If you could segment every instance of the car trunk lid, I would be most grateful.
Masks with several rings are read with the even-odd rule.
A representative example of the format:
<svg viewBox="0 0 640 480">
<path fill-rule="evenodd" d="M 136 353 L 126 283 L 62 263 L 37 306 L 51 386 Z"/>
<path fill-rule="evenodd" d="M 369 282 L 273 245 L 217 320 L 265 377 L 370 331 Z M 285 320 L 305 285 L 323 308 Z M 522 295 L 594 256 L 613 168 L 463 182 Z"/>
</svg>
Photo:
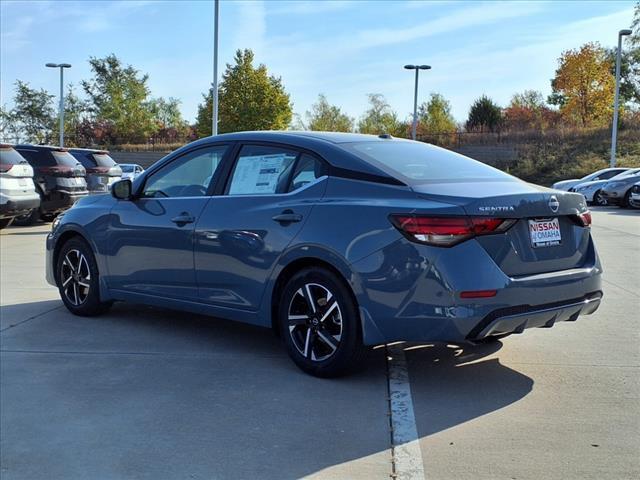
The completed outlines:
<svg viewBox="0 0 640 480">
<path fill-rule="evenodd" d="M 518 220 L 504 233 L 479 236 L 475 239 L 507 275 L 515 277 L 578 268 L 584 265 L 589 251 L 589 229 L 580 224 L 579 215 L 587 211 L 583 196 L 573 193 L 553 190 L 519 181 L 449 182 L 419 184 L 412 187 L 420 197 L 459 205 L 471 217 L 492 217 Z M 532 231 L 545 230 L 533 238 Z M 547 228 L 553 232 L 546 233 Z"/>
</svg>

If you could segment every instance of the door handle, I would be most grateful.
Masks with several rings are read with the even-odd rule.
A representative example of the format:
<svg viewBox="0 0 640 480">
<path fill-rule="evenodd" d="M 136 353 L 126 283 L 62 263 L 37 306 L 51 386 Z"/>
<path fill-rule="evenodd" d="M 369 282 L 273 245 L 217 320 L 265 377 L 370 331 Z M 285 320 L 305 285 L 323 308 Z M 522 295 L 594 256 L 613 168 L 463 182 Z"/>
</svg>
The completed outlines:
<svg viewBox="0 0 640 480">
<path fill-rule="evenodd" d="M 171 219 L 172 222 L 175 223 L 180 226 L 187 224 L 195 222 L 195 218 L 188 213 L 186 212 L 182 212 L 181 214 Z"/>
<path fill-rule="evenodd" d="M 280 214 L 273 216 L 272 219 L 277 222 L 284 224 L 287 223 L 291 223 L 300 222 L 302 219 L 302 215 L 296 214 L 291 210 L 285 210 Z"/>
</svg>

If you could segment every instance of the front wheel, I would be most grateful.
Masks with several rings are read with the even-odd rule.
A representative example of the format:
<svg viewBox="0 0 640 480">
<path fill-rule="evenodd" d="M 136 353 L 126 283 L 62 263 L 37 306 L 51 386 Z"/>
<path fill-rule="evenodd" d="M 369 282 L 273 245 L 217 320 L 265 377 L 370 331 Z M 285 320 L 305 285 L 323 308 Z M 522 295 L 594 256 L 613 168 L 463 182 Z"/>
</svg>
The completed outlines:
<svg viewBox="0 0 640 480">
<path fill-rule="evenodd" d="M 620 204 L 620 208 L 627 208 L 631 206 L 631 200 L 630 202 L 631 194 L 631 189 L 629 189 L 624 196 L 623 199 Z"/>
<path fill-rule="evenodd" d="M 112 302 L 101 302 L 99 294 L 99 274 L 96 261 L 91 249 L 85 241 L 79 238 L 72 238 L 63 245 L 57 259 L 56 272 L 56 279 L 60 295 L 67 309 L 74 314 L 82 316 L 93 316 L 105 312 L 110 307 Z"/>
<path fill-rule="evenodd" d="M 357 306 L 348 287 L 342 279 L 326 269 L 309 268 L 300 271 L 287 282 L 281 294 L 278 312 L 279 327 L 289 355 L 299 368 L 312 375 L 320 377 L 334 377 L 346 374 L 359 366 L 365 350 L 362 341 L 361 330 Z"/>
<path fill-rule="evenodd" d="M 599 189 L 598 191 L 596 191 L 593 197 L 593 204 L 600 206 L 605 206 L 607 205 L 607 201 L 606 199 L 602 197 L 601 192 Z"/>
</svg>

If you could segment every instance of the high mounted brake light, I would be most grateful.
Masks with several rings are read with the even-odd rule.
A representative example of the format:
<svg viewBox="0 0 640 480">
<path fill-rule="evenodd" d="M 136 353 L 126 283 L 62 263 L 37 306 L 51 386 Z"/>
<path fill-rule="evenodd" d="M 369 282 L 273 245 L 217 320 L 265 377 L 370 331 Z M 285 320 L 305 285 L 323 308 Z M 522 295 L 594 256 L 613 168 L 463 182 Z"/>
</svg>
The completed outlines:
<svg viewBox="0 0 640 480">
<path fill-rule="evenodd" d="M 390 216 L 391 222 L 410 240 L 435 246 L 448 247 L 455 245 L 476 236 L 491 234 L 502 233 L 512 226 L 518 220 L 487 217 L 440 217 L 396 214 Z"/>
</svg>

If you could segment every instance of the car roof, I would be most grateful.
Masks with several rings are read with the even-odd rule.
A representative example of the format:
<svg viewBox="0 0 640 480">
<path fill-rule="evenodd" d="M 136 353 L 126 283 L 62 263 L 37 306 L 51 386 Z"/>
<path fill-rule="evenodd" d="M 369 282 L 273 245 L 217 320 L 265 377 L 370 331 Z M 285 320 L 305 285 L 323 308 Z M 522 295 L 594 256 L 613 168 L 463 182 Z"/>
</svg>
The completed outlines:
<svg viewBox="0 0 640 480">
<path fill-rule="evenodd" d="M 30 149 L 44 151 L 58 151 L 60 152 L 65 151 L 69 151 L 69 149 L 62 147 L 50 145 L 42 145 L 22 144 L 18 144 L 13 147 L 16 149 Z"/>
<path fill-rule="evenodd" d="M 75 148 L 69 148 L 68 150 L 72 152 L 90 153 L 105 154 L 109 154 L 109 150 L 99 149 L 81 148 L 77 148 L 73 147 Z"/>
<path fill-rule="evenodd" d="M 389 135 L 374 135 L 343 132 L 300 131 L 247 131 L 222 134 L 212 137 L 206 137 L 210 141 L 214 139 L 218 141 L 230 140 L 228 141 L 253 140 L 258 141 L 262 140 L 267 141 L 274 141 L 279 140 L 284 142 L 303 139 L 328 142 L 335 144 L 348 143 L 378 141 L 387 141 L 394 138 Z"/>
</svg>

